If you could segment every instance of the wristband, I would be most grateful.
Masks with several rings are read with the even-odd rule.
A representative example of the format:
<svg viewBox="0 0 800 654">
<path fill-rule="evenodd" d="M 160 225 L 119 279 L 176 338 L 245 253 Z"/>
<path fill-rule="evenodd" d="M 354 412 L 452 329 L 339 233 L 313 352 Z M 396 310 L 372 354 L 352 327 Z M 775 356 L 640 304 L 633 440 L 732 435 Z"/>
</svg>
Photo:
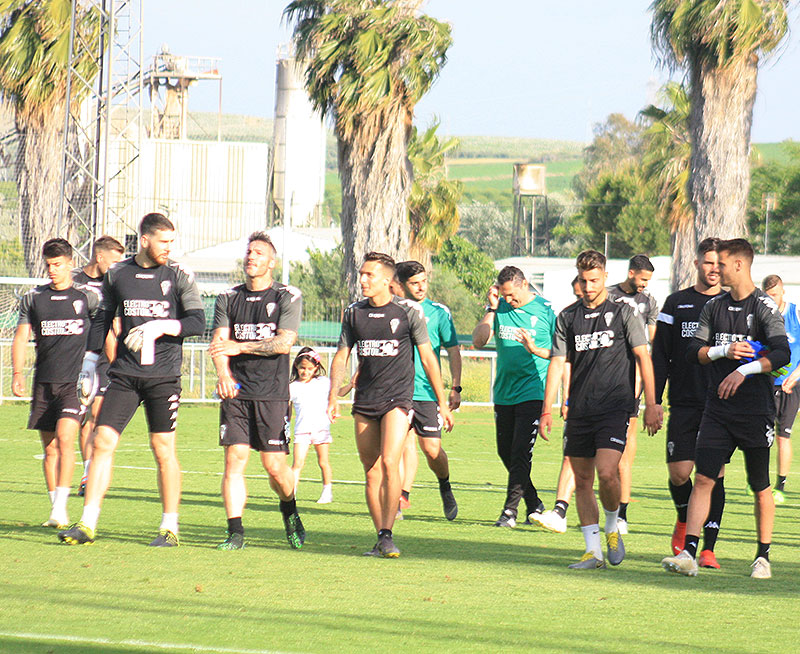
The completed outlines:
<svg viewBox="0 0 800 654">
<path fill-rule="evenodd" d="M 735 370 L 745 377 L 754 374 L 760 374 L 762 371 L 762 369 L 760 361 L 752 361 L 741 365 Z"/>
<path fill-rule="evenodd" d="M 13 375 L 22 375 L 25 373 L 22 371 L 15 371 L 14 370 Z"/>
<path fill-rule="evenodd" d="M 490 305 L 486 305 L 485 309 L 485 313 L 496 313 L 497 309 L 496 308 L 492 308 Z"/>
<path fill-rule="evenodd" d="M 540 414 L 540 418 L 542 416 L 548 415 L 552 415 L 551 412 L 543 412 Z"/>
<path fill-rule="evenodd" d="M 714 346 L 710 347 L 707 353 L 710 360 L 714 361 L 726 357 L 730 348 L 731 343 L 726 343 L 728 344 Z"/>
<path fill-rule="evenodd" d="M 461 392 L 462 394 L 462 386 L 458 385 L 456 386 L 454 386 L 450 389 L 460 394 Z"/>
</svg>

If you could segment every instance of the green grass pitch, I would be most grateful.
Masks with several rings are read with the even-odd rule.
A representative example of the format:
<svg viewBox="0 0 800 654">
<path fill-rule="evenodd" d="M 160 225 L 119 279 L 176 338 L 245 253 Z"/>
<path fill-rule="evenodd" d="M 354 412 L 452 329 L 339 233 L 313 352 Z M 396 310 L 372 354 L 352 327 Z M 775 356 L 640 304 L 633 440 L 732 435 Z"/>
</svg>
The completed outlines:
<svg viewBox="0 0 800 654">
<path fill-rule="evenodd" d="M 726 477 L 728 503 L 717 548 L 721 571 L 702 571 L 694 580 L 665 573 L 658 563 L 668 552 L 674 513 L 667 492 L 663 433 L 651 439 L 640 433 L 626 559 L 618 568 L 586 573 L 565 568 L 584 552 L 574 507 L 570 505 L 568 533 L 558 536 L 523 527 L 510 530 L 491 527 L 502 507 L 506 475 L 495 453 L 491 410 L 473 407 L 457 413 L 457 428 L 445 439 L 460 514 L 452 524 L 443 518 L 435 481 L 422 460 L 406 518 L 394 528 L 402 558 L 387 560 L 360 557 L 376 540 L 363 500 L 363 476 L 355 450 L 349 417 L 333 426 L 334 504 L 316 506 L 320 486 L 314 454 L 310 453 L 299 489 L 299 508 L 309 534 L 303 550 L 293 551 L 286 544 L 276 501 L 254 456 L 248 466 L 250 502 L 245 513 L 247 548 L 232 553 L 213 549 L 224 538 L 225 520 L 219 489 L 223 454 L 216 444 L 217 408 L 184 405 L 179 423 L 179 453 L 184 474 L 180 548 L 170 550 L 147 548 L 161 521 L 154 468 L 140 411 L 122 437 L 111 489 L 103 506 L 95 545 L 71 548 L 58 543 L 55 532 L 38 526 L 50 512 L 37 456 L 41 450 L 36 434 L 23 429 L 28 408 L 20 403 L 0 406 L 3 429 L 0 433 L 2 527 L 0 649 L 3 653 L 214 652 L 603 652 L 772 652 L 790 647 L 797 635 L 800 527 L 796 484 L 790 477 L 788 503 L 778 508 L 772 557 L 774 578 L 765 582 L 748 578 L 754 547 L 752 500 L 746 494 L 741 456 L 735 455 Z M 560 460 L 560 426 L 550 443 L 537 442 L 532 477 L 550 509 Z M 80 498 L 69 500 L 70 518 L 80 517 Z"/>
</svg>

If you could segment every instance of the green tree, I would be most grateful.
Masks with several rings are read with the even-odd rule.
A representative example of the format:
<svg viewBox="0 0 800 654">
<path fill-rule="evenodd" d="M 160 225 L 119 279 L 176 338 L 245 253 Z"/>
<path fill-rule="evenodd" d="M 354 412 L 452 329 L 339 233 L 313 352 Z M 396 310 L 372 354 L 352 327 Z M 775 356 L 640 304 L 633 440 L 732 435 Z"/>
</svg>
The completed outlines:
<svg viewBox="0 0 800 654">
<path fill-rule="evenodd" d="M 309 249 L 309 261 L 305 263 L 293 263 L 291 270 L 291 283 L 299 288 L 303 295 L 303 320 L 341 320 L 341 314 L 347 303 L 348 293 L 342 274 L 343 249 L 341 244 L 329 252 Z"/>
<path fill-rule="evenodd" d="M 756 97 L 758 67 L 780 44 L 787 32 L 786 0 L 654 0 L 650 6 L 653 13 L 651 32 L 654 49 L 669 68 L 683 70 L 687 74 L 690 101 L 689 132 L 692 146 L 689 173 L 689 196 L 694 209 L 696 241 L 711 235 L 723 238 L 740 237 L 745 234 L 745 216 L 750 178 L 749 152 L 753 105 Z"/>
<path fill-rule="evenodd" d="M 433 263 L 453 272 L 473 296 L 479 301 L 483 299 L 489 288 L 496 280 L 497 272 L 491 259 L 474 245 L 462 237 L 455 235 L 445 242 L 439 252 L 433 258 Z"/>
<path fill-rule="evenodd" d="M 428 296 L 434 301 L 443 303 L 450 309 L 457 333 L 462 334 L 470 334 L 478 321 L 483 316 L 483 306 L 466 287 L 451 269 L 437 265 L 433 269 L 430 279 Z"/>
<path fill-rule="evenodd" d="M 56 234 L 59 209 L 62 162 L 64 140 L 63 136 L 69 56 L 69 45 L 72 2 L 68 0 L 0 0 L 0 90 L 4 99 L 12 103 L 15 111 L 15 126 L 21 140 L 15 164 L 19 197 L 21 233 L 26 265 L 31 275 L 42 275 L 41 246 L 47 239 L 57 236 L 71 238 L 72 234 Z M 97 13 L 77 2 L 76 26 L 86 43 L 98 42 L 100 23 Z M 85 51 L 77 62 L 77 67 L 83 79 L 91 83 L 97 72 L 97 61 Z M 76 97 L 76 107 L 82 98 Z"/>
<path fill-rule="evenodd" d="M 368 250 L 379 250 L 399 258 L 405 258 L 410 241 L 408 202 L 412 184 L 412 171 L 407 152 L 415 105 L 429 89 L 446 60 L 445 54 L 452 41 L 450 26 L 418 12 L 423 0 L 295 0 L 286 7 L 285 16 L 295 22 L 294 37 L 298 58 L 307 62 L 306 88 L 313 103 L 323 113 L 332 115 L 338 147 L 338 163 L 342 189 L 341 224 L 344 248 L 344 266 L 348 289 L 353 297 L 358 293 L 357 268 Z"/>
<path fill-rule="evenodd" d="M 503 210 L 494 202 L 482 204 L 473 201 L 468 204 L 462 205 L 460 209 L 460 224 L 458 234 L 476 246 L 494 260 L 511 256 L 511 237 L 513 218 L 511 210 Z"/>
</svg>

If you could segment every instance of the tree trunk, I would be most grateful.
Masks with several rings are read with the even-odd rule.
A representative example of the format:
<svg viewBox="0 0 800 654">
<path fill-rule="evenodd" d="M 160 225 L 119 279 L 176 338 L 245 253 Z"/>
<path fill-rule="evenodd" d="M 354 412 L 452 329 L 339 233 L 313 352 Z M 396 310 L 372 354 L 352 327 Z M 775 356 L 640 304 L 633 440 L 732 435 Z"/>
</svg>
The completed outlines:
<svg viewBox="0 0 800 654">
<path fill-rule="evenodd" d="M 670 284 L 672 293 L 695 283 L 696 268 L 694 266 L 694 261 L 696 257 L 696 250 L 697 242 L 695 232 L 695 223 L 691 220 L 686 220 L 681 222 L 672 234 L 672 264 Z"/>
<path fill-rule="evenodd" d="M 408 251 L 408 259 L 416 261 L 423 265 L 423 266 L 429 274 L 432 269 L 432 257 L 431 250 L 424 245 L 417 239 L 414 238 L 412 232 L 411 236 L 411 240 Z"/>
<path fill-rule="evenodd" d="M 690 88 L 691 106 L 689 125 L 692 147 L 689 185 L 690 197 L 695 213 L 695 243 L 710 236 L 726 239 L 746 237 L 746 205 L 750 181 L 749 152 L 753 108 L 757 87 L 758 59 L 754 57 L 720 68 L 705 62 L 695 62 L 692 67 Z"/>
<path fill-rule="evenodd" d="M 410 133 L 411 115 L 405 109 L 396 106 L 391 110 L 383 111 L 363 118 L 348 140 L 338 133 L 338 163 L 342 187 L 342 202 L 341 225 L 344 249 L 343 263 L 347 287 L 351 300 L 360 296 L 358 271 L 365 254 L 371 251 L 383 252 L 399 260 L 407 258 L 410 241 L 410 228 L 407 203 L 412 181 L 412 170 L 407 155 L 407 144 Z"/>
</svg>

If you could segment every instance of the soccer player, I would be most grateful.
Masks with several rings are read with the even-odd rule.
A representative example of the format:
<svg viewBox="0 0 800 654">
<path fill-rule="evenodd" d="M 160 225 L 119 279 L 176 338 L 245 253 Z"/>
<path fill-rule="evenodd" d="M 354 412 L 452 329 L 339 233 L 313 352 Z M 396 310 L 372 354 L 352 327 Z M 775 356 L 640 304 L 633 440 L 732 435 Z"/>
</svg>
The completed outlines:
<svg viewBox="0 0 800 654">
<path fill-rule="evenodd" d="M 515 528 L 519 501 L 524 498 L 527 515 L 543 512 L 544 507 L 531 480 L 531 467 L 532 453 L 539 430 L 539 424 L 555 320 L 555 315 L 548 301 L 532 291 L 521 270 L 513 266 L 507 266 L 498 273 L 497 282 L 487 292 L 488 303 L 484 316 L 472 332 L 473 346 L 483 348 L 494 333 L 496 338 L 497 370 L 493 390 L 497 452 L 508 472 L 508 482 L 505 504 L 495 526 Z"/>
<path fill-rule="evenodd" d="M 645 325 L 648 342 L 652 342 L 655 332 L 658 309 L 657 301 L 645 290 L 653 275 L 654 268 L 647 255 L 639 254 L 629 259 L 629 268 L 626 280 L 608 288 L 609 297 L 616 301 L 628 303 L 634 309 Z M 627 443 L 620 462 L 621 496 L 619 515 L 619 532 L 624 535 L 628 533 L 627 510 L 631 497 L 632 479 L 632 469 L 637 447 L 637 434 L 636 427 L 639 411 L 638 400 L 630 417 L 628 426 Z M 641 394 L 641 387 L 637 376 L 637 399 Z"/>
<path fill-rule="evenodd" d="M 718 244 L 718 263 L 721 285 L 730 288 L 706 303 L 700 315 L 699 325 L 687 350 L 687 358 L 709 367 L 709 381 L 706 402 L 697 437 L 695 457 L 695 479 L 689 501 L 684 548 L 678 555 L 664 558 L 661 565 L 667 570 L 694 577 L 698 570 L 696 558 L 700 529 L 709 512 L 712 492 L 721 468 L 737 447 L 743 452 L 749 485 L 754 494 L 758 547 L 751 574 L 753 578 L 771 578 L 769 556 L 775 507 L 769 483 L 769 450 L 774 438 L 775 406 L 772 377 L 768 373 L 788 364 L 790 352 L 782 317 L 774 301 L 754 285 L 751 275 L 754 248 L 744 239 L 731 239 Z"/>
<path fill-rule="evenodd" d="M 620 500 L 620 482 L 619 463 L 625 444 L 628 421 L 635 403 L 635 369 L 639 365 L 646 403 L 644 418 L 646 428 L 652 433 L 660 428 L 663 417 L 660 407 L 656 406 L 652 365 L 642 322 L 629 304 L 612 301 L 606 289 L 605 256 L 593 250 L 586 250 L 578 256 L 576 262 L 583 298 L 562 311 L 557 319 L 540 423 L 543 436 L 548 436 L 552 428 L 551 407 L 556 399 L 566 360 L 570 361 L 569 413 L 564 435 L 564 455 L 568 456 L 575 476 L 577 509 L 587 550 L 578 562 L 568 566 L 574 569 L 597 569 L 606 567 L 601 546 L 598 509 L 593 487 L 596 470 L 600 497 L 604 510 L 608 562 L 618 566 L 626 554 L 617 523 Z"/>
<path fill-rule="evenodd" d="M 182 343 L 184 338 L 204 333 L 205 320 L 201 298 L 193 275 L 168 257 L 175 238 L 175 228 L 171 221 L 160 213 L 148 213 L 139 224 L 140 252 L 110 267 L 103 280 L 101 304 L 97 319 L 92 322 L 87 353 L 84 359 L 79 384 L 84 389 L 96 375 L 96 362 L 116 315 L 120 315 L 120 339 L 115 360 L 108 371 L 111 379 L 97 422 L 81 520 L 68 530 L 59 533 L 59 538 L 69 545 L 93 543 L 102 501 L 111 483 L 114 454 L 121 435 L 140 403 L 144 403 L 151 447 L 157 465 L 158 483 L 163 510 L 158 536 L 151 542 L 150 546 L 169 547 L 178 545 L 178 513 L 181 489 L 181 475 L 176 449 L 176 429 L 181 390 Z"/>
<path fill-rule="evenodd" d="M 378 535 L 377 544 L 365 555 L 397 558 L 401 553 L 393 541 L 392 532 L 400 496 L 402 480 L 399 473 L 399 463 L 410 422 L 414 388 L 414 346 L 435 393 L 443 426 L 447 432 L 452 428 L 453 418 L 447 402 L 436 357 L 430 344 L 422 308 L 412 300 L 394 297 L 389 289 L 395 274 L 395 261 L 385 253 L 369 252 L 358 273 L 363 299 L 352 304 L 345 310 L 338 349 L 331 364 L 331 389 L 328 404 L 328 415 L 332 422 L 339 416 L 337 392 L 342 385 L 346 365 L 352 348 L 357 347 L 358 368 L 352 412 L 354 418 L 356 443 L 366 478 L 365 494 L 368 508 Z"/>
<path fill-rule="evenodd" d="M 700 313 L 707 302 L 721 293 L 717 248 L 720 239 L 706 238 L 698 244 L 694 265 L 697 271 L 697 280 L 695 284 L 668 296 L 658 318 L 652 353 L 656 384 L 656 402 L 661 405 L 666 384 L 669 379 L 669 399 L 670 413 L 667 429 L 666 454 L 669 476 L 669 490 L 677 512 L 677 518 L 671 541 L 673 554 L 678 554 L 683 548 L 686 530 L 687 510 L 692 487 L 691 474 L 694 467 L 696 439 L 703 413 L 708 383 L 707 369 L 694 362 L 687 361 L 686 351 L 699 323 Z M 712 491 L 710 510 L 703 528 L 704 543 L 699 559 L 700 567 L 719 568 L 714 551 L 723 513 L 725 499 L 723 466 Z"/>
<path fill-rule="evenodd" d="M 273 280 L 276 250 L 269 236 L 264 232 L 256 232 L 250 235 L 244 261 L 245 282 L 218 296 L 214 314 L 214 333 L 209 351 L 218 373 L 217 391 L 221 399 L 219 441 L 225 450 L 225 466 L 222 484 L 222 494 L 228 522 L 228 537 L 217 549 L 228 550 L 240 549 L 245 545 L 242 518 L 247 496 L 244 474 L 251 449 L 259 452 L 262 464 L 269 476 L 269 484 L 278 496 L 287 539 L 292 548 L 299 549 L 304 544 L 305 532 L 296 508 L 294 474 L 287 461 L 289 449 L 289 353 L 298 336 L 302 309 L 302 300 L 299 290 Z"/>
<path fill-rule="evenodd" d="M 800 393 L 793 391 L 800 374 L 800 310 L 796 304 L 786 301 L 783 283 L 779 275 L 769 275 L 762 281 L 762 290 L 775 301 L 783 317 L 791 354 L 791 361 L 785 372 L 775 378 L 774 389 L 776 408 L 776 433 L 778 437 L 778 465 L 777 480 L 773 493 L 775 504 L 783 504 L 785 500 L 785 482 L 790 470 L 792 451 L 790 438 L 794 421 L 800 406 Z"/>
<path fill-rule="evenodd" d="M 85 409 L 79 401 L 75 387 L 86 345 L 90 322 L 99 305 L 99 296 L 89 288 L 73 282 L 71 273 L 73 253 L 71 245 L 64 239 L 56 238 L 46 241 L 42 250 L 50 283 L 36 287 L 25 294 L 20 302 L 19 319 L 12 346 L 12 392 L 17 397 L 25 396 L 25 358 L 28 340 L 33 332 L 36 345 L 32 399 L 27 428 L 39 431 L 44 452 L 43 469 L 51 504 L 50 517 L 42 526 L 64 529 L 69 524 L 67 507 L 75 461 L 74 444 Z"/>
<path fill-rule="evenodd" d="M 421 363 L 419 356 L 415 356 L 415 370 L 412 420 L 403 454 L 403 472 L 404 476 L 401 494 L 401 508 L 404 500 L 408 501 L 417 468 L 416 439 L 426 459 L 428 466 L 437 478 L 445 516 L 449 520 L 456 519 L 458 507 L 451 488 L 448 457 L 441 445 L 442 422 L 434 390 Z M 424 266 L 416 261 L 406 261 L 397 264 L 396 276 L 403 289 L 404 296 L 419 303 L 423 310 L 432 349 L 438 360 L 441 348 L 447 349 L 452 385 L 448 400 L 448 406 L 453 412 L 461 405 L 461 357 L 455 327 L 448 306 L 427 299 L 428 281 Z"/>
<path fill-rule="evenodd" d="M 99 411 L 102 405 L 103 398 L 109 382 L 108 370 L 116 348 L 116 339 L 112 330 L 109 334 L 96 366 L 98 388 L 86 416 L 80 435 L 80 449 L 84 465 L 84 469 L 79 489 L 78 495 L 83 496 L 89 467 L 91 459 L 91 437 Z M 75 282 L 93 288 L 100 295 L 104 276 L 111 265 L 120 261 L 124 253 L 124 248 L 117 240 L 110 236 L 101 236 L 93 244 L 90 262 L 82 268 L 73 269 L 72 275 Z"/>
</svg>

